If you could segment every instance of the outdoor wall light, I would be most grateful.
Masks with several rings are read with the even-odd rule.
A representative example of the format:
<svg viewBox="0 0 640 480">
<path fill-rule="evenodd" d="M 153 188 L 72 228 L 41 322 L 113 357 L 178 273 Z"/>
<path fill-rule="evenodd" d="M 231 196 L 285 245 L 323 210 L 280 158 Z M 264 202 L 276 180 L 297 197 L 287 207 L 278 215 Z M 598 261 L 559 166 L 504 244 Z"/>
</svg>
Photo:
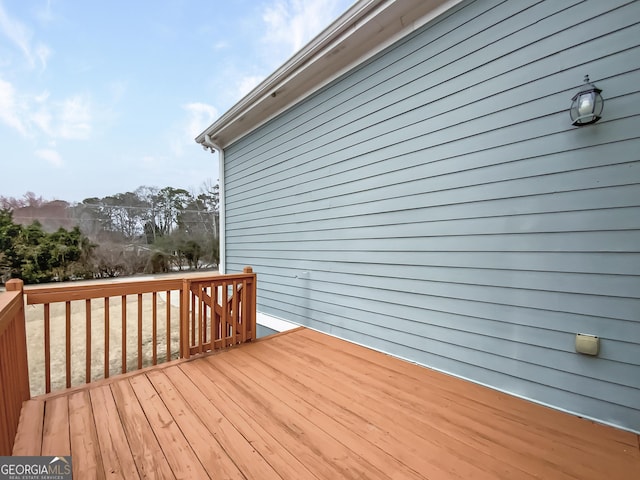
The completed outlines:
<svg viewBox="0 0 640 480">
<path fill-rule="evenodd" d="M 572 98 L 572 102 L 570 110 L 570 117 L 574 126 L 583 126 L 595 123 L 601 118 L 601 114 L 603 110 L 604 101 L 601 95 L 602 90 L 597 88 L 594 84 L 590 83 L 589 76 L 585 74 L 585 87 Z"/>
</svg>

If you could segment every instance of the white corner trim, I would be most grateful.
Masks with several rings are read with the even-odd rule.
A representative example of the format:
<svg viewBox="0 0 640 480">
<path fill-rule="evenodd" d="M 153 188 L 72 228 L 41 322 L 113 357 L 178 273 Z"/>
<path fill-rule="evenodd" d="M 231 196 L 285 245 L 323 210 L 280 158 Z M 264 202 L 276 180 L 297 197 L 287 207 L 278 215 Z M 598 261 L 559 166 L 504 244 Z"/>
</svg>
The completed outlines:
<svg viewBox="0 0 640 480">
<path fill-rule="evenodd" d="M 219 232 L 219 263 L 218 267 L 221 274 L 226 274 L 226 199 L 225 176 L 225 152 L 223 148 L 218 148 L 219 172 L 219 226 L 218 224 Z"/>
<path fill-rule="evenodd" d="M 257 323 L 265 327 L 269 328 L 278 332 L 281 332 L 293 329 L 299 327 L 300 325 L 266 314 L 262 312 L 257 312 Z"/>
</svg>

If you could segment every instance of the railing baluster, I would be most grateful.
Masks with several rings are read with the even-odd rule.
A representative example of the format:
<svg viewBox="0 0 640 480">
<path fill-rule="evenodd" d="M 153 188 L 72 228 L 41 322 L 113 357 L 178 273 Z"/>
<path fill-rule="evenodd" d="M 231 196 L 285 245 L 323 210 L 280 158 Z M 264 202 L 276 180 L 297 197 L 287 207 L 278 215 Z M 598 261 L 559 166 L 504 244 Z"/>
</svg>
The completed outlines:
<svg viewBox="0 0 640 480">
<path fill-rule="evenodd" d="M 222 343 L 224 349 L 228 346 L 229 326 L 228 309 L 229 311 L 228 292 L 228 283 L 223 281 L 222 288 L 222 316 L 221 327 L 223 337 L 223 341 Z"/>
<path fill-rule="evenodd" d="M 234 280 L 233 285 L 232 310 L 232 344 L 237 344 L 239 337 L 238 331 L 239 333 L 239 299 L 238 282 Z"/>
<path fill-rule="evenodd" d="M 138 300 L 137 306 L 138 308 L 138 355 L 138 369 L 142 369 L 142 294 L 138 294 L 137 300 Z"/>
<path fill-rule="evenodd" d="M 121 332 L 122 336 L 122 368 L 121 366 L 122 373 L 126 373 L 127 371 L 126 343 L 127 337 L 126 333 L 127 319 L 127 296 L 122 294 L 121 301 L 121 310 L 122 328 Z"/>
<path fill-rule="evenodd" d="M 10 421 L 8 413 L 11 407 L 12 399 L 4 392 L 9 390 L 4 388 L 0 395 L 0 411 L 7 411 L 7 415 L 0 415 L 0 455 L 10 455 L 12 450 L 13 440 L 15 434 L 13 430 L 13 426 Z M 0 336 L 0 352 L 2 352 L 4 361 L 4 357 L 8 334 L 8 328 Z M 8 362 L 2 361 L 0 364 L 0 382 L 5 383 L 5 371 L 8 367 Z"/>
<path fill-rule="evenodd" d="M 221 298 L 221 289 L 215 284 L 212 288 L 212 303 L 214 306 L 214 310 L 213 314 L 215 318 L 215 342 L 218 343 L 223 339 L 221 332 L 221 314 L 220 310 L 222 307 Z M 213 324 L 213 318 L 212 321 Z"/>
<path fill-rule="evenodd" d="M 11 366 L 8 360 L 12 358 L 13 352 L 9 349 L 13 339 L 13 328 L 9 325 L 0 337 L 0 350 L 6 358 L 2 359 L 6 361 L 0 362 L 0 381 L 2 381 L 3 389 L 7 392 L 12 392 L 14 391 L 10 384 L 11 378 Z M 0 445 L 4 455 L 10 455 L 15 433 L 14 420 L 15 416 L 15 404 L 10 397 L 4 400 L 5 394 L 3 394 L 0 404 L 7 413 L 5 418 L 4 413 L 0 419 L 0 428 L 9 434 L 5 437 L 3 434 L 4 445 Z M 16 427 L 18 422 L 15 422 Z"/>
<path fill-rule="evenodd" d="M 69 388 L 71 387 L 71 304 L 70 300 L 65 302 L 66 338 L 66 387 Z"/>
<path fill-rule="evenodd" d="M 166 294 L 166 355 L 166 361 L 171 361 L 171 291 L 167 291 Z"/>
<path fill-rule="evenodd" d="M 202 296 L 200 302 L 199 302 L 202 307 L 203 323 L 202 321 L 203 329 L 203 343 L 206 344 L 207 340 L 208 333 L 207 322 L 208 315 L 207 314 L 207 307 L 206 303 L 202 301 Z M 204 295 L 208 295 L 208 288 L 205 284 L 201 284 L 202 288 L 201 289 Z"/>
<path fill-rule="evenodd" d="M 247 274 L 252 274 L 252 277 L 246 279 L 247 291 L 246 298 L 248 306 L 247 310 L 249 314 L 247 319 L 248 327 L 251 333 L 251 340 L 255 340 L 257 338 L 256 315 L 257 289 L 257 280 L 255 275 L 253 275 L 253 268 L 247 265 L 242 271 Z"/>
<path fill-rule="evenodd" d="M 246 279 L 242 283 L 241 293 L 241 306 L 240 308 L 242 313 L 241 316 L 241 323 L 242 327 L 241 340 L 243 343 L 247 341 L 247 328 L 248 310 L 248 306 L 247 297 L 248 287 Z"/>
<path fill-rule="evenodd" d="M 3 351 L 7 352 L 7 358 L 9 359 L 14 358 L 15 355 L 12 346 L 15 342 L 11 341 L 15 338 L 15 329 L 13 324 L 6 329 L 5 334 L 2 339 L 4 343 L 0 347 Z M 3 369 L 2 380 L 8 391 L 15 391 L 13 383 L 13 369 L 7 362 L 3 362 Z M 18 418 L 17 417 L 16 413 L 17 407 L 12 401 L 7 406 L 8 419 Z"/>
<path fill-rule="evenodd" d="M 209 334 L 211 345 L 211 350 L 215 350 L 215 342 L 216 338 L 215 333 L 215 289 L 213 282 L 211 282 L 207 288 L 211 299 L 210 312 L 209 319 L 210 317 L 210 330 Z"/>
<path fill-rule="evenodd" d="M 91 379 L 91 352 L 92 354 L 91 345 L 91 299 L 85 299 L 86 323 L 86 383 L 90 383 Z"/>
<path fill-rule="evenodd" d="M 188 330 L 189 326 L 189 317 L 188 313 L 189 311 L 190 289 L 190 281 L 187 279 L 183 279 L 182 286 L 180 306 L 180 356 L 183 358 L 190 358 L 190 349 L 189 334 Z"/>
<path fill-rule="evenodd" d="M 19 379 L 18 380 L 17 372 L 15 368 L 11 368 L 9 371 L 9 380 L 8 384 L 9 388 L 13 391 L 17 391 Z M 8 347 L 10 354 L 11 358 L 17 358 L 17 342 L 9 342 Z M 17 325 L 15 322 L 10 328 L 10 334 L 12 338 L 17 338 Z M 14 405 L 13 414 L 13 418 L 19 418 L 21 406 L 17 405 Z"/>
<path fill-rule="evenodd" d="M 196 342 L 196 318 L 195 301 L 196 295 L 192 292 L 190 297 L 191 299 L 191 341 L 190 346 L 195 346 Z"/>
<path fill-rule="evenodd" d="M 0 431 L 4 434 L 0 436 L 0 451 L 3 455 L 7 455 L 11 454 L 12 446 L 12 428 L 9 424 L 7 417 L 10 417 L 9 413 L 11 406 L 11 398 L 4 398 L 8 396 L 4 392 L 9 392 L 8 388 L 3 388 L 2 396 L 0 394 L 0 405 L 1 411 L 6 411 L 8 415 L 0 415 Z M 7 350 L 7 339 L 9 336 L 10 328 L 6 328 L 2 335 L 0 335 L 0 350 L 3 354 L 3 360 L 4 360 L 4 356 L 9 357 L 9 353 Z M 6 370 L 9 367 L 8 362 L 4 361 L 0 362 L 0 381 L 4 385 L 6 381 Z"/>
<path fill-rule="evenodd" d="M 157 364 L 157 292 L 153 292 L 152 297 L 152 364 L 155 365 Z"/>
<path fill-rule="evenodd" d="M 109 344 L 110 340 L 110 306 L 109 297 L 104 297 L 104 328 L 105 332 L 104 343 L 104 378 L 109 378 L 110 369 L 109 352 L 110 348 Z"/>
<path fill-rule="evenodd" d="M 203 295 L 203 291 L 202 284 L 198 284 L 198 296 L 197 294 L 198 300 L 198 316 L 199 328 L 198 337 L 199 341 L 198 342 L 198 352 L 201 353 L 203 352 L 203 342 L 204 338 L 203 331 L 205 327 L 203 323 L 203 300 L 202 302 Z M 195 306 L 191 308 L 195 313 Z"/>
<path fill-rule="evenodd" d="M 45 367 L 45 392 L 48 393 L 51 391 L 51 362 L 50 355 L 51 351 L 50 344 L 50 304 L 46 303 L 44 306 L 44 345 Z"/>
</svg>

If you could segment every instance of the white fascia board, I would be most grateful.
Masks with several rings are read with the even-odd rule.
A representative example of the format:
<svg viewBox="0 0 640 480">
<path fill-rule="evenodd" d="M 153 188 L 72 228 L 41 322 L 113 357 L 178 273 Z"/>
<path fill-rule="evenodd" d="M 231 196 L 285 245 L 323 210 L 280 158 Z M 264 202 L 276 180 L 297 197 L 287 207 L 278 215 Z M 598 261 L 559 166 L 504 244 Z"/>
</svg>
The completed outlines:
<svg viewBox="0 0 640 480">
<path fill-rule="evenodd" d="M 463 0 L 360 0 L 326 29 L 266 79 L 196 138 L 197 143 L 203 143 L 207 134 L 220 148 L 225 148 L 337 78 L 456 5 Z"/>
</svg>

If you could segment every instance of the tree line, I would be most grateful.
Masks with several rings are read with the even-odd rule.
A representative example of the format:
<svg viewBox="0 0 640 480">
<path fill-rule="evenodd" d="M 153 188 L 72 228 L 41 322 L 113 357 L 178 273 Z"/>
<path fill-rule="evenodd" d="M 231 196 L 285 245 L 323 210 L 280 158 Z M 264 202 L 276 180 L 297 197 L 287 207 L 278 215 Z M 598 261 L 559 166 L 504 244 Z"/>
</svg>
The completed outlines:
<svg viewBox="0 0 640 480">
<path fill-rule="evenodd" d="M 81 233 L 78 227 L 68 230 L 61 228 L 55 232 L 49 233 L 44 231 L 40 223 L 36 221 L 27 227 L 13 222 L 11 210 L 3 209 L 0 213 L 0 276 L 4 282 L 7 278 L 21 278 L 27 283 L 40 283 L 67 279 L 74 276 L 78 278 L 87 278 L 90 268 L 90 258 L 95 247 L 86 236 Z"/>
<path fill-rule="evenodd" d="M 62 201 L 47 201 L 30 192 L 21 199 L 0 197 L 0 279 L 19 277 L 29 283 L 85 278 L 102 278 L 143 273 L 152 273 L 217 266 L 219 260 L 218 223 L 219 192 L 217 183 L 205 182 L 197 192 L 170 187 L 161 188 L 142 186 L 134 191 L 101 197 L 93 197 L 74 204 Z"/>
</svg>

